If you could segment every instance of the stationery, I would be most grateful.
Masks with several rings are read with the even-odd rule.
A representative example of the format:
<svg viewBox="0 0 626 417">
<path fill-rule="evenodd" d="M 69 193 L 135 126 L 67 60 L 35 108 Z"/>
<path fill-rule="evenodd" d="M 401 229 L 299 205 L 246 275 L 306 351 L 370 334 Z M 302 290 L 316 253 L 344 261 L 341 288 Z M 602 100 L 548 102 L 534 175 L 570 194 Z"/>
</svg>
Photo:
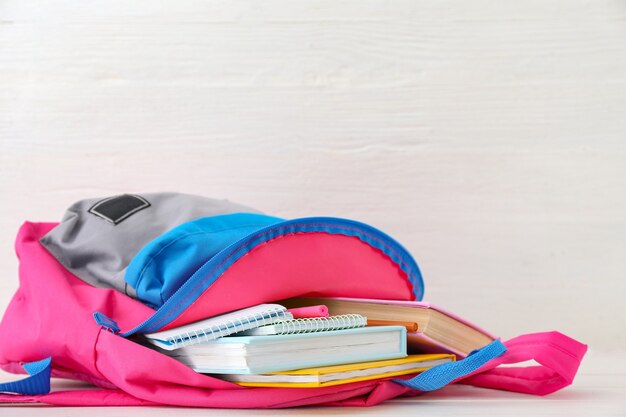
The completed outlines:
<svg viewBox="0 0 626 417">
<path fill-rule="evenodd" d="M 147 341 L 165 350 L 172 350 L 217 339 L 232 334 L 265 325 L 293 319 L 292 315 L 282 305 L 274 304 L 262 304 L 256 306 L 235 311 L 206 319 L 160 332 L 145 334 Z"/>
<path fill-rule="evenodd" d="M 218 376 L 222 379 L 236 383 L 242 386 L 261 387 L 311 388 L 338 385 L 369 380 L 386 378 L 409 374 L 419 373 L 435 366 L 455 360 L 455 355 L 449 354 L 425 354 L 421 355 L 410 355 L 405 358 L 330 366 L 262 374 L 240 375 L 228 374 Z"/>
<path fill-rule="evenodd" d="M 435 353 L 448 352 L 463 356 L 492 342 L 495 338 L 489 333 L 454 314 L 443 309 L 424 302 L 347 298 L 293 298 L 280 302 L 288 307 L 322 304 L 327 306 L 331 315 L 354 313 L 365 315 L 369 320 L 380 320 L 398 322 L 414 322 L 418 324 L 418 330 L 407 334 L 410 353 Z"/>
<path fill-rule="evenodd" d="M 318 332 L 340 330 L 352 328 L 365 327 L 368 323 L 366 317 L 358 314 L 347 314 L 327 317 L 304 318 L 296 319 L 259 327 L 239 333 L 236 335 L 254 336 L 292 334 Z"/>
<path fill-rule="evenodd" d="M 398 358 L 406 357 L 406 329 L 401 326 L 383 326 L 379 327 L 365 327 L 343 330 L 296 334 L 265 336 L 227 336 L 209 342 L 187 346 L 179 349 L 162 352 L 202 373 L 231 374 L 258 374 L 322 366 Z"/>
</svg>

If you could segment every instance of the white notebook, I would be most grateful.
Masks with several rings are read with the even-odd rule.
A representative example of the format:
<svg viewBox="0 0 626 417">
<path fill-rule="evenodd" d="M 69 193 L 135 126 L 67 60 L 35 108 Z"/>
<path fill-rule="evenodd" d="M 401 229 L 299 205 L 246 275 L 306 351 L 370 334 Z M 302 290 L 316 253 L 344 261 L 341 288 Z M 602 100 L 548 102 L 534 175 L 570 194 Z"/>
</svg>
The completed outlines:
<svg viewBox="0 0 626 417">
<path fill-rule="evenodd" d="M 303 318 L 267 325 L 248 330 L 237 334 L 237 336 L 253 336 L 276 335 L 306 333 L 339 330 L 363 327 L 367 326 L 367 318 L 358 314 L 345 314 L 327 317 Z"/>
<path fill-rule="evenodd" d="M 219 338 L 261 326 L 294 319 L 291 313 L 287 312 L 285 307 L 277 304 L 263 304 L 256 306 L 216 316 L 178 327 L 163 331 L 144 335 L 149 342 L 165 350 L 171 350 L 215 340 Z"/>
<path fill-rule="evenodd" d="M 406 357 L 406 329 L 401 326 L 378 326 L 321 332 L 284 335 L 260 336 L 233 336 L 223 337 L 216 340 L 175 350 L 162 352 L 202 373 L 233 374 L 257 374 L 331 365 Z"/>
</svg>

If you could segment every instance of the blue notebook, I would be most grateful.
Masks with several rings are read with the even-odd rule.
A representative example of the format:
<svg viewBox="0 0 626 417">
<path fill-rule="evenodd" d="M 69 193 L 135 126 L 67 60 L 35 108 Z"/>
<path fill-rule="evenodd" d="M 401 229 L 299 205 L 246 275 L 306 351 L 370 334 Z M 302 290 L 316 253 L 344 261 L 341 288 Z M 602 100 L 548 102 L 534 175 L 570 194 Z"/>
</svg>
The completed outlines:
<svg viewBox="0 0 626 417">
<path fill-rule="evenodd" d="M 202 373 L 229 374 L 259 374 L 314 367 L 399 358 L 406 357 L 406 329 L 402 326 L 377 326 L 322 332 L 282 335 L 260 336 L 228 336 L 213 341 L 162 352 Z"/>
</svg>

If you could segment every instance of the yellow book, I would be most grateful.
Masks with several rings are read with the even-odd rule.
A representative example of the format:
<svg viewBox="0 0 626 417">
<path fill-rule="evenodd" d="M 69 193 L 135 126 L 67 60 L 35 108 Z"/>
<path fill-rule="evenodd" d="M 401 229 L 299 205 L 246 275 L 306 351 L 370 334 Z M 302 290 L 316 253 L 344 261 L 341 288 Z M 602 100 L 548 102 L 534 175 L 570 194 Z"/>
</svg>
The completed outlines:
<svg viewBox="0 0 626 417">
<path fill-rule="evenodd" d="M 452 354 L 421 354 L 419 355 L 410 355 L 404 358 L 311 368 L 263 374 L 225 374 L 218 377 L 242 386 L 255 387 L 316 388 L 391 377 L 409 374 L 419 373 L 439 364 L 455 361 L 456 357 Z"/>
</svg>

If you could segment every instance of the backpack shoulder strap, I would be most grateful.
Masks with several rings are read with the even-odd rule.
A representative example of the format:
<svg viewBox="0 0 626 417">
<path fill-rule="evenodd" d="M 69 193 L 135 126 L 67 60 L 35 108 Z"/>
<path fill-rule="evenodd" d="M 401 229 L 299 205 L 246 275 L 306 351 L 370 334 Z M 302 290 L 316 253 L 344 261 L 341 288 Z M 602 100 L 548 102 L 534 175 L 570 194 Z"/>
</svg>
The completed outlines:
<svg viewBox="0 0 626 417">
<path fill-rule="evenodd" d="M 432 368 L 411 379 L 393 381 L 410 388 L 421 391 L 432 391 L 454 382 L 476 386 L 539 395 L 545 395 L 561 389 L 571 384 L 587 349 L 587 346 L 561 333 L 554 331 L 550 332 L 528 334 L 520 336 L 503 343 L 497 340 L 472 353 L 460 361 L 443 364 Z M 496 368 L 500 365 L 524 362 L 529 360 L 534 360 L 540 365 L 523 367 L 508 367 Z"/>
<path fill-rule="evenodd" d="M 492 388 L 537 395 L 546 395 L 571 385 L 587 350 L 587 346 L 557 331 L 546 332 L 522 335 L 505 342 L 508 352 L 489 363 L 484 367 L 462 379 L 460 383 L 479 387 Z M 539 365 L 520 367 L 497 367 L 503 364 L 511 364 L 523 362 L 529 360 L 535 360 Z"/>
</svg>

